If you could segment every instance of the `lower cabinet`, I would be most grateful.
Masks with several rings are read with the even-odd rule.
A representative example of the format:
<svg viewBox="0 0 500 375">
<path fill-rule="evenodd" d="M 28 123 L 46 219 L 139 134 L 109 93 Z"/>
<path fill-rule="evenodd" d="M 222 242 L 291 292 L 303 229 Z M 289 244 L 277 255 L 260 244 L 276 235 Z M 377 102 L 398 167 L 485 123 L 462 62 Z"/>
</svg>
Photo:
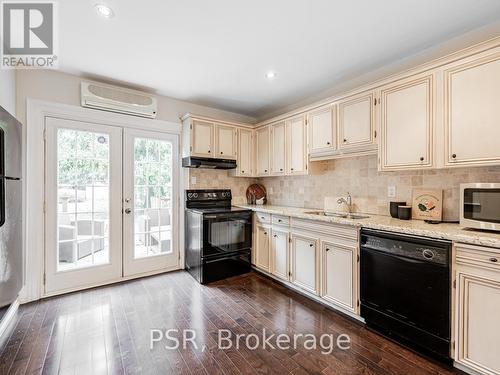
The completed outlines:
<svg viewBox="0 0 500 375">
<path fill-rule="evenodd" d="M 256 268 L 267 273 L 290 287 L 298 288 L 306 292 L 313 298 L 352 315 L 358 315 L 358 287 L 358 229 L 354 227 L 315 221 L 256 212 L 254 223 L 254 240 L 253 263 Z"/>
<path fill-rule="evenodd" d="M 269 272 L 270 264 L 270 227 L 266 226 L 259 225 L 256 227 L 255 242 L 255 266 L 265 271 Z"/>
<path fill-rule="evenodd" d="M 271 245 L 270 249 L 271 253 L 271 266 L 270 273 L 281 279 L 285 280 L 289 280 L 289 235 L 288 228 L 281 229 L 273 226 L 272 230 Z"/>
<path fill-rule="evenodd" d="M 294 284 L 314 294 L 319 294 L 319 253 L 318 248 L 319 238 L 292 233 L 291 250 L 291 268 L 290 281 Z"/>
<path fill-rule="evenodd" d="M 456 294 L 456 347 L 455 360 L 462 365 L 482 374 L 500 374 L 500 251 L 496 249 L 485 248 L 467 245 L 458 245 L 457 249 Z"/>
<path fill-rule="evenodd" d="M 352 246 L 325 241 L 322 241 L 321 246 L 322 268 L 322 298 L 336 305 L 353 312 L 357 312 L 357 281 L 358 277 L 357 266 L 357 248 Z"/>
</svg>

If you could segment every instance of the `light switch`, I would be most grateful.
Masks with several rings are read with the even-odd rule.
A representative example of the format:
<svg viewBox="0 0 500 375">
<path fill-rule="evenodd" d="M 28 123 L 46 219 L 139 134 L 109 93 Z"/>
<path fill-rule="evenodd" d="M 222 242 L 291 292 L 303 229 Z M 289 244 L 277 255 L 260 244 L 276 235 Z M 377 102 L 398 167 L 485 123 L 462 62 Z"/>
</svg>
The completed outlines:
<svg viewBox="0 0 500 375">
<path fill-rule="evenodd" d="M 392 185 L 390 186 L 388 186 L 388 197 L 391 198 L 395 198 L 396 196 L 396 186 Z"/>
</svg>

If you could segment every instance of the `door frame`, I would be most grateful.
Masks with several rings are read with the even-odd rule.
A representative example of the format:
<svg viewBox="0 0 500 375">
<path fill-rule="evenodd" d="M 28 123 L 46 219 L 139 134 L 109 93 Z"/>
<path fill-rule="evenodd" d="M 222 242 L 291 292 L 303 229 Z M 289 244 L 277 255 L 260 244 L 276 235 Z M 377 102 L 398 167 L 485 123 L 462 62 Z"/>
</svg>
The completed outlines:
<svg viewBox="0 0 500 375">
<path fill-rule="evenodd" d="M 23 185 L 24 195 L 24 206 L 23 219 L 25 227 L 24 245 L 25 261 L 25 284 L 20 294 L 20 302 L 25 303 L 49 296 L 44 289 L 45 249 L 39 246 L 45 243 L 45 188 L 40 189 L 40 185 L 45 187 L 45 147 L 44 134 L 46 117 L 51 117 L 119 127 L 160 132 L 173 134 L 179 136 L 179 145 L 182 144 L 181 134 L 182 126 L 180 122 L 174 122 L 149 119 L 103 111 L 84 108 L 77 106 L 27 98 L 26 115 L 26 124 L 23 128 L 23 155 L 25 160 Z M 179 194 L 178 210 L 179 226 L 179 251 L 180 257 L 179 268 L 184 268 L 184 233 L 183 229 L 184 215 L 184 203 Z M 182 168 L 179 168 L 178 190 L 183 192 L 187 176 Z M 111 283 L 148 275 L 144 274 L 110 281 Z M 103 285 L 89 285 L 88 287 Z M 157 271 L 148 274 L 154 274 L 159 272 Z"/>
</svg>

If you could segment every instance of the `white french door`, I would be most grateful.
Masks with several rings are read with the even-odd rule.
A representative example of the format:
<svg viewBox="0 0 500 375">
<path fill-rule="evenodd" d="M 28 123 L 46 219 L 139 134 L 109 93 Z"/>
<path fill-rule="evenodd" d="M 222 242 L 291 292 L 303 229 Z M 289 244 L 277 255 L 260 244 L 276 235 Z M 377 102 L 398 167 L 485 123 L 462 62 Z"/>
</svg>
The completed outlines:
<svg viewBox="0 0 500 375">
<path fill-rule="evenodd" d="M 124 275 L 129 276 L 165 269 L 176 269 L 179 265 L 178 237 L 179 227 L 178 218 L 174 213 L 178 212 L 178 184 L 174 176 L 178 176 L 178 137 L 175 135 L 137 130 L 124 129 L 124 180 L 123 184 L 124 218 L 123 222 L 124 230 L 123 234 L 124 251 L 123 255 Z"/>
<path fill-rule="evenodd" d="M 52 294 L 95 286 L 138 275 L 179 268 L 178 227 L 178 136 L 159 132 L 149 132 L 125 129 L 118 127 L 57 118 L 46 118 L 46 179 L 45 183 L 46 205 L 45 282 L 45 294 Z"/>
</svg>

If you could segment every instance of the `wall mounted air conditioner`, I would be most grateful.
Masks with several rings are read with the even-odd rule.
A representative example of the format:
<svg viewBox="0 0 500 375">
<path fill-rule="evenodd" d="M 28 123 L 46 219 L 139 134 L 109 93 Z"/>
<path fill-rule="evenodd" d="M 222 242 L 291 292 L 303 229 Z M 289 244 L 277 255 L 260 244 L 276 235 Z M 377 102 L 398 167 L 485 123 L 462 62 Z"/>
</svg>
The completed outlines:
<svg viewBox="0 0 500 375">
<path fill-rule="evenodd" d="M 157 113 L 157 102 L 156 98 L 146 94 L 127 89 L 107 85 L 88 82 L 81 82 L 81 105 L 84 107 L 103 110 L 120 113 L 150 118 L 155 118 Z"/>
</svg>

